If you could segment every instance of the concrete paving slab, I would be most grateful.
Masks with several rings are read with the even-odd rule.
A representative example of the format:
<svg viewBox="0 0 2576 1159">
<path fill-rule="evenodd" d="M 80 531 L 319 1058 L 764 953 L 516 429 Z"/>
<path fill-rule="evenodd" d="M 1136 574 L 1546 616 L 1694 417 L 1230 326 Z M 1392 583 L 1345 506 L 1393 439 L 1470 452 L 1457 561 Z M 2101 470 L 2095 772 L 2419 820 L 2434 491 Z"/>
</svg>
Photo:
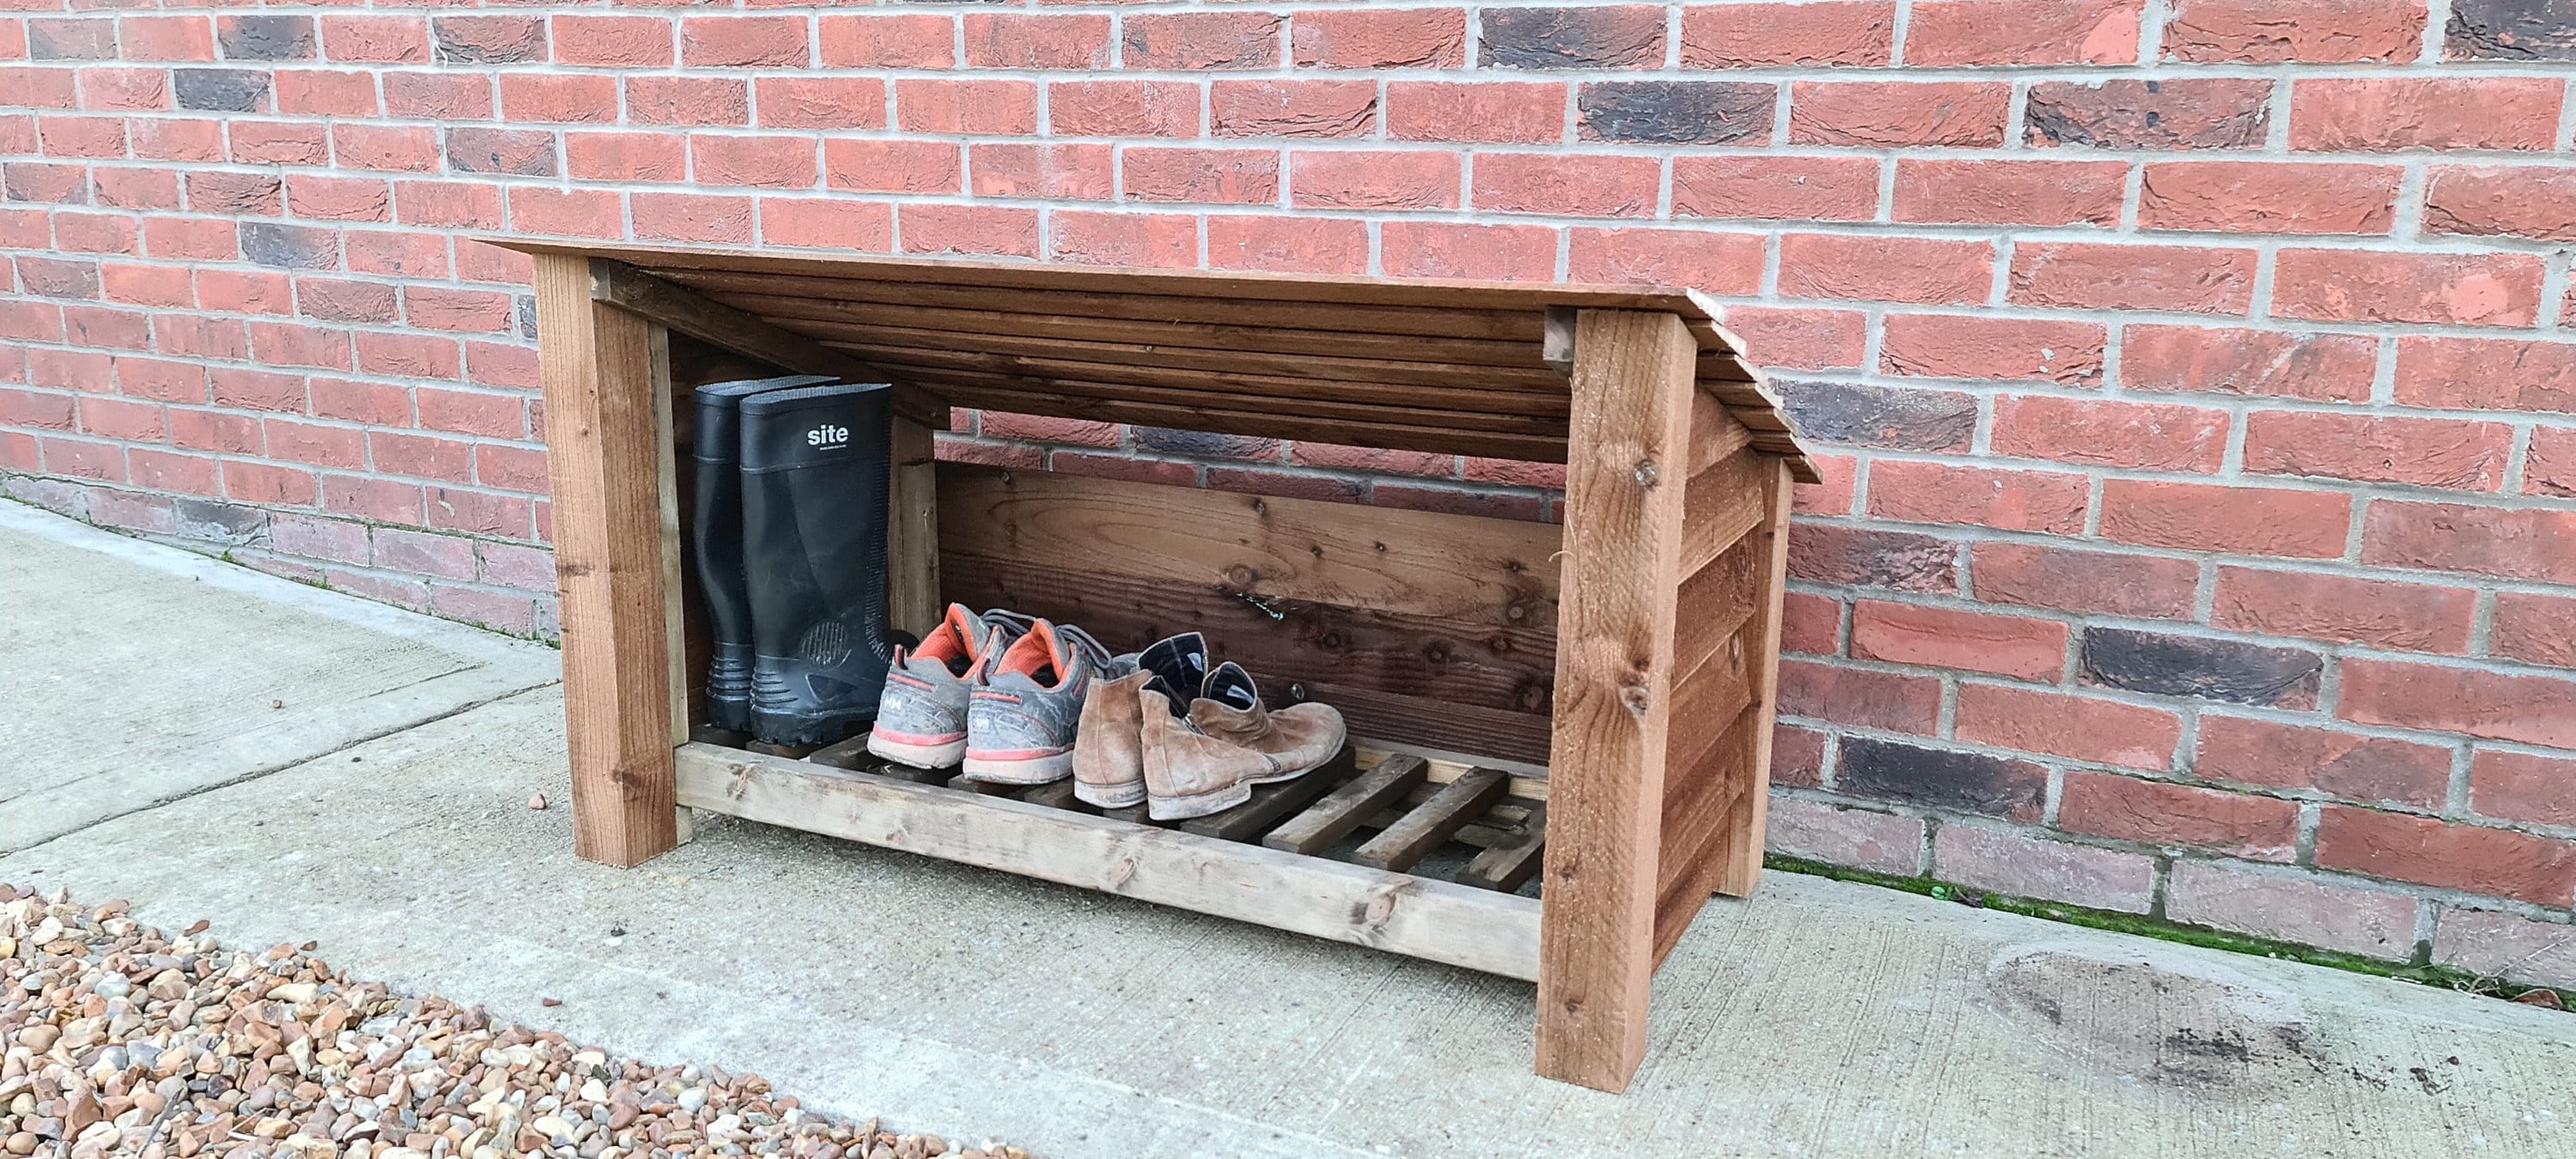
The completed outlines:
<svg viewBox="0 0 2576 1159">
<path fill-rule="evenodd" d="M 288 581 L 163 545 L 122 537 L 0 499 L 0 755 L 0 851 L 20 849 L 124 812 L 288 765 L 556 679 L 560 664 L 554 650 Z"/>
<path fill-rule="evenodd" d="M 174 925 L 209 916 L 238 945 L 318 938 L 334 964 L 638 1055 L 756 1070 L 818 1106 L 948 1135 L 993 1131 L 1049 1156 L 1916 1156 L 2568 1155 L 2576 1152 L 2576 1017 L 2300 965 L 2094 932 L 1845 883 L 1774 873 L 1753 902 L 1712 904 L 1659 975 L 1650 1053 L 1630 1093 L 1614 1098 L 1529 1075 L 1532 987 L 1410 960 L 723 818 L 710 818 L 692 844 L 634 871 L 575 862 L 567 809 L 529 810 L 530 794 L 565 792 L 558 689 L 547 688 L 461 713 L 280 772 L 101 824 L 0 861 L 0 878 L 133 899 L 144 919 Z"/>
</svg>

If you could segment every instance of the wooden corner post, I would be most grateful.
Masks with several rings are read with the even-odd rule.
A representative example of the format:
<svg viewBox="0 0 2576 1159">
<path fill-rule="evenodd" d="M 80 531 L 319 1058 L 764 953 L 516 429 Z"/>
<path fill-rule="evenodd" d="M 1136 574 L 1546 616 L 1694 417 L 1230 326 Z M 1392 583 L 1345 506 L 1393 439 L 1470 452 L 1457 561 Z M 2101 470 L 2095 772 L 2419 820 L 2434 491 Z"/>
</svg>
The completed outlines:
<svg viewBox="0 0 2576 1159">
<path fill-rule="evenodd" d="M 546 415 L 577 857 L 623 866 L 635 865 L 674 847 L 678 841 L 669 625 L 664 484 L 669 400 L 656 365 L 656 326 L 636 315 L 594 299 L 590 258 L 540 253 L 535 259 L 541 374 Z"/>
<path fill-rule="evenodd" d="M 1684 496 L 1689 478 L 1695 343 L 1678 314 L 1584 309 L 1576 317 L 1551 770 L 1551 789 L 1539 969 L 1536 1069 L 1541 1075 L 1613 1092 L 1624 1090 L 1643 1056 L 1652 973 L 1664 778 L 1675 681 L 1676 591 L 1684 555 Z"/>
</svg>

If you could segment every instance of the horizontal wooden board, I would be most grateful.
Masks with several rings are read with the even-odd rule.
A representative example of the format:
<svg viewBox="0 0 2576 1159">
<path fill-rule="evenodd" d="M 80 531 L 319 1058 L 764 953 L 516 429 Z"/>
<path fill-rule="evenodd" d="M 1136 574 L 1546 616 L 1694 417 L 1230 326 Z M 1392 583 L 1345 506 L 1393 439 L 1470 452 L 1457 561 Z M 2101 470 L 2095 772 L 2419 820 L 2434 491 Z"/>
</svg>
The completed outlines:
<svg viewBox="0 0 2576 1159">
<path fill-rule="evenodd" d="M 1537 900 L 1037 805 L 692 743 L 676 752 L 678 802 L 685 806 L 1027 876 L 1534 982 L 1540 909 Z"/>
<path fill-rule="evenodd" d="M 1406 871 L 1467 825 L 1481 817 L 1486 809 L 1503 798 L 1510 778 L 1500 771 L 1478 768 L 1439 788 L 1429 799 L 1412 808 L 1365 843 L 1352 856 L 1359 864 Z"/>
<path fill-rule="evenodd" d="M 1125 423 L 1235 435 L 1442 454 L 1458 454 L 1543 463 L 1564 462 L 1567 446 L 1561 437 L 1435 428 L 1402 424 L 1314 418 L 1270 412 L 1140 402 L 1068 393 L 1083 384 L 1059 384 L 1068 390 L 1052 392 L 971 384 L 955 371 L 936 375 L 915 375 L 915 380 L 954 405 L 1098 422 Z"/>
<path fill-rule="evenodd" d="M 1733 817 L 1754 781 L 1748 766 L 1756 749 L 1754 733 L 1764 716 L 1755 705 L 1746 707 L 1723 728 L 1695 764 L 1668 766 L 1662 803 L 1654 929 L 1655 961 L 1659 964 L 1713 892 L 1726 863 L 1731 835 L 1743 828 Z"/>
<path fill-rule="evenodd" d="M 1394 755 L 1379 761 L 1375 766 L 1333 790 L 1330 794 L 1262 838 L 1262 843 L 1270 848 L 1309 855 L 1316 854 L 1357 829 L 1366 820 L 1397 801 L 1424 781 L 1428 763 L 1417 757 Z"/>
<path fill-rule="evenodd" d="M 1709 564 L 1683 581 L 1677 595 L 1675 672 L 1685 674 L 1694 671 L 1737 634 L 1758 607 L 1769 543 L 1764 537 L 1748 535 Z"/>
<path fill-rule="evenodd" d="M 1448 620 L 1503 629 L 1551 627 L 1555 621 L 1561 530 L 1552 525 L 1410 510 L 1250 495 L 1028 471 L 943 467 L 940 473 L 942 553 L 1040 565 L 1080 573 L 1165 581 L 1190 588 Z"/>
<path fill-rule="evenodd" d="M 1692 475 L 1686 486 L 1680 573 L 1686 577 L 1706 567 L 1758 526 L 1765 516 L 1771 475 L 1776 471 L 1772 458 L 1748 450 L 1737 452 Z"/>
</svg>

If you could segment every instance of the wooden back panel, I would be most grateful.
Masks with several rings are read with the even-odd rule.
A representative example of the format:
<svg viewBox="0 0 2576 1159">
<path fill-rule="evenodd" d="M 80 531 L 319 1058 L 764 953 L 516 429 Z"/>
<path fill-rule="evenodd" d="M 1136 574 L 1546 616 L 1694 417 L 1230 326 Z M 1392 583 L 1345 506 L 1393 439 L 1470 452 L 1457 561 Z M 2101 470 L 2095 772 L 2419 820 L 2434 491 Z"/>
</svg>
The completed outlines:
<svg viewBox="0 0 2576 1159">
<path fill-rule="evenodd" d="M 1551 525 L 941 463 L 938 490 L 942 581 L 947 597 L 980 609 L 999 606 L 1078 624 L 1122 652 L 1184 630 L 1204 631 L 1217 660 L 1233 659 L 1257 675 L 1274 704 L 1317 699 L 1341 709 L 1355 735 L 1507 759 L 1545 762 L 1552 709 L 1560 529 Z"/>
</svg>

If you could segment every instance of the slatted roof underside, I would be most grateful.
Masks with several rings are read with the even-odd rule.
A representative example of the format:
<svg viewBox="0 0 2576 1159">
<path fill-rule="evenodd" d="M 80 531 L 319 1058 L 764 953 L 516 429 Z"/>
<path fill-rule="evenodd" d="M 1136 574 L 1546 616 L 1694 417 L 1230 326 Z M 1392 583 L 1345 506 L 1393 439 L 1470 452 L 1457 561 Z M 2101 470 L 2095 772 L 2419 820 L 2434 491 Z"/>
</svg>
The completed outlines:
<svg viewBox="0 0 2576 1159">
<path fill-rule="evenodd" d="M 1798 479 L 1817 479 L 1775 398 L 1700 297 L 1680 290 L 1456 281 L 1357 279 L 893 259 L 809 257 L 490 239 L 512 249 L 611 258 L 857 359 L 889 377 L 964 407 L 1245 435 L 1536 461 L 1564 462 L 1571 391 L 1568 372 L 1545 358 L 1549 309 L 1663 310 L 1682 315 L 1699 345 L 1698 384 L 1751 432 L 1753 448 L 1788 458 Z"/>
</svg>

